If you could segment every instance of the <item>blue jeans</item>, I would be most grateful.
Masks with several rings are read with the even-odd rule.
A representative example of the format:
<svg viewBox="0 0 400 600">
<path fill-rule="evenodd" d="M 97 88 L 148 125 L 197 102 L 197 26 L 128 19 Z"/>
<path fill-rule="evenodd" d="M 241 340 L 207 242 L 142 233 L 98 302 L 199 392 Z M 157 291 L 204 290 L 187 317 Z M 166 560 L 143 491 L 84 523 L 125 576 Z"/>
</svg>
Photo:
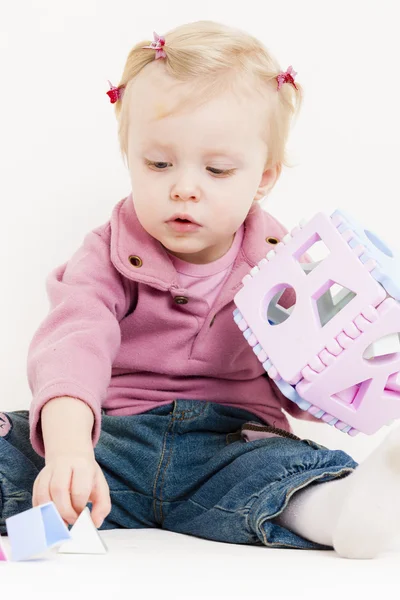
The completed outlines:
<svg viewBox="0 0 400 600">
<path fill-rule="evenodd" d="M 129 416 L 102 416 L 102 433 L 95 450 L 95 456 L 104 473 L 110 489 L 112 509 L 100 529 L 156 527 L 218 541 L 274 547 L 331 550 L 331 547 L 309 541 L 274 523 L 274 519 L 283 511 L 293 493 L 313 482 L 322 482 L 346 476 L 359 465 L 343 451 L 329 449 L 308 439 L 303 439 L 270 426 L 251 413 L 244 410 L 204 401 L 180 399 L 142 414 Z M 0 440 L 0 533 L 6 534 L 5 519 L 32 506 L 33 482 L 44 465 L 44 459 L 34 451 L 29 441 L 28 411 L 6 412 L 12 428 Z M 248 441 L 243 435 L 249 422 L 270 437 Z"/>
</svg>

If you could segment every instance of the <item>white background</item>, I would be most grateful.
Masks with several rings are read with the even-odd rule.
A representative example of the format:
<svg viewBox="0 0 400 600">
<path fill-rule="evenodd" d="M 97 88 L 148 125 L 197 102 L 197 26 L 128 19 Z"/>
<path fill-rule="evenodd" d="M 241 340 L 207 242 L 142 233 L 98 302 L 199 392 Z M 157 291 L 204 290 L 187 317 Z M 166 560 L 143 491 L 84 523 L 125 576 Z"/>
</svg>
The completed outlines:
<svg viewBox="0 0 400 600">
<path fill-rule="evenodd" d="M 399 208 L 398 160 L 400 152 L 399 69 L 400 39 L 397 1 L 343 0 L 287 0 L 255 2 L 153 0 L 147 3 L 119 0 L 55 0 L 0 2 L 0 45 L 1 85 L 0 104 L 1 265 L 0 326 L 0 410 L 28 408 L 31 396 L 26 377 L 26 357 L 29 341 L 48 309 L 44 280 L 51 269 L 67 260 L 81 243 L 86 232 L 108 220 L 113 206 L 130 192 L 129 177 L 119 153 L 114 108 L 106 94 L 109 79 L 116 86 L 131 46 L 143 39 L 151 40 L 153 29 L 160 35 L 184 22 L 209 19 L 240 27 L 259 37 L 278 59 L 283 70 L 292 64 L 305 91 L 304 107 L 291 136 L 289 150 L 295 168 L 285 169 L 265 208 L 279 218 L 289 229 L 304 217 L 309 218 L 318 210 L 330 211 L 342 206 L 391 244 L 396 246 Z M 388 431 L 387 427 L 371 438 L 361 435 L 353 439 L 326 425 L 293 422 L 297 435 L 311 437 L 327 445 L 347 450 L 358 460 L 368 454 Z"/>
</svg>

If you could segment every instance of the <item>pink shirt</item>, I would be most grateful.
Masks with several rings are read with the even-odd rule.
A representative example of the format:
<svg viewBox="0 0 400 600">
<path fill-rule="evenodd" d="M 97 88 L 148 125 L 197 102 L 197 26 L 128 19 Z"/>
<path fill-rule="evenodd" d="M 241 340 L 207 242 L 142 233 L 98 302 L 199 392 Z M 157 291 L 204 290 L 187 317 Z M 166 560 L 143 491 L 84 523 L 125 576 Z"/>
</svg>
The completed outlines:
<svg viewBox="0 0 400 600">
<path fill-rule="evenodd" d="M 256 204 L 245 220 L 242 232 L 225 257 L 206 266 L 204 271 L 212 270 L 210 282 L 187 283 L 190 275 L 201 270 L 188 267 L 189 273 L 178 274 L 170 255 L 159 242 L 148 234 L 138 222 L 131 194 L 116 204 L 109 221 L 87 234 L 81 246 L 68 261 L 51 272 L 46 282 L 50 305 L 49 313 L 36 332 L 29 347 L 27 364 L 28 380 L 33 397 L 30 409 L 30 440 L 37 453 L 45 456 L 40 424 L 40 411 L 45 403 L 54 397 L 67 396 L 78 398 L 90 406 L 94 415 L 92 441 L 95 446 L 100 434 L 102 408 L 109 415 L 129 415 L 141 413 L 179 398 L 216 402 L 249 410 L 272 425 L 292 431 L 282 408 L 295 417 L 320 422 L 284 397 L 269 378 L 233 320 L 234 296 L 242 285 L 242 278 L 272 249 L 267 240 L 268 236 L 282 238 L 288 231 L 275 219 Z M 194 285 L 207 286 L 207 299 L 203 297 L 202 287 L 195 289 Z"/>
<path fill-rule="evenodd" d="M 212 306 L 230 272 L 240 248 L 243 240 L 244 225 L 242 225 L 236 233 L 232 244 L 227 253 L 218 259 L 212 262 L 204 264 L 195 264 L 184 261 L 168 253 L 177 272 L 180 284 L 191 293 L 203 297 L 207 302 L 210 309 Z"/>
</svg>

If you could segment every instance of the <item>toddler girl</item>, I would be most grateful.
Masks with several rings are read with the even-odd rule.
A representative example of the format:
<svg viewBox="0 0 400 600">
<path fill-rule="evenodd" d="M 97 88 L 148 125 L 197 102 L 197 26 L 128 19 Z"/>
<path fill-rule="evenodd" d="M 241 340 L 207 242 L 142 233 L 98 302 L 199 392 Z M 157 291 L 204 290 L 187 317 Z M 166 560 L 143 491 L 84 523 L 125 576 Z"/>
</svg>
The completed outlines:
<svg viewBox="0 0 400 600">
<path fill-rule="evenodd" d="M 70 260 L 50 273 L 46 286 L 52 308 L 30 342 L 27 371 L 33 398 L 30 410 L 0 413 L 0 533 L 6 534 L 5 519 L 31 507 L 53 500 L 66 524 L 73 524 L 87 503 L 91 504 L 93 522 L 101 529 L 155 527 L 220 541 L 280 548 L 334 549 L 343 557 L 371 558 L 387 548 L 397 532 L 400 472 L 400 442 L 397 430 L 360 466 L 347 454 L 295 436 L 282 409 L 299 418 L 316 419 L 285 398 L 267 376 L 233 320 L 234 298 L 243 278 L 287 231 L 258 202 L 272 190 L 286 161 L 285 147 L 291 122 L 301 103 L 301 88 L 291 67 L 284 72 L 260 41 L 246 33 L 214 22 L 203 21 L 180 26 L 161 37 L 135 45 L 129 54 L 120 84 L 107 92 L 116 109 L 120 147 L 129 170 L 132 191 L 115 205 L 109 221 L 90 232 Z"/>
</svg>

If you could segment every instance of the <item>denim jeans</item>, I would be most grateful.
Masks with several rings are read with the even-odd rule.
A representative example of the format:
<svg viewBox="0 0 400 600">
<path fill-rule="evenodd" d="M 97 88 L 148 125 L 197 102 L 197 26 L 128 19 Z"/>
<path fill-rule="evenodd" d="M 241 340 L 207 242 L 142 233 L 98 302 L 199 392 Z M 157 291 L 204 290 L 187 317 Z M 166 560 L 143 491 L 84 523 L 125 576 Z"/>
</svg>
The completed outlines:
<svg viewBox="0 0 400 600">
<path fill-rule="evenodd" d="M 294 493 L 308 485 L 347 476 L 359 465 L 344 451 L 329 449 L 311 440 L 303 439 L 262 422 L 258 417 L 247 411 L 206 401 L 180 399 L 138 415 L 126 416 L 102 416 L 102 432 L 95 450 L 95 456 L 104 473 L 110 489 L 112 509 L 100 529 L 156 527 L 218 541 L 288 548 L 332 550 L 331 547 L 312 542 L 274 523 L 274 519 L 281 513 Z M 5 414 L 9 422 L 0 439 L 0 533 L 6 534 L 5 519 L 32 506 L 33 482 L 44 465 L 44 459 L 34 451 L 29 441 L 28 411 L 16 411 Z M 246 438 L 246 431 L 265 436 L 261 439 Z"/>
</svg>

